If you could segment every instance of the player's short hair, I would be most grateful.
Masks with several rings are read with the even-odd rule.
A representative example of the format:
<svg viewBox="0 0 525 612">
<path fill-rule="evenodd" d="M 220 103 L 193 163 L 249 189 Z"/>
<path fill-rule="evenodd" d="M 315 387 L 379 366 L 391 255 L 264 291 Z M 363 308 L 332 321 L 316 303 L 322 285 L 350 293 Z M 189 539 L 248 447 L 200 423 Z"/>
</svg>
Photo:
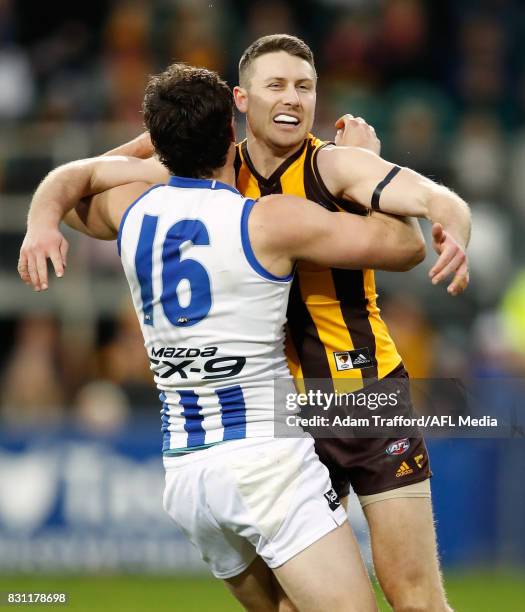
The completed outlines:
<svg viewBox="0 0 525 612">
<path fill-rule="evenodd" d="M 202 68 L 198 68 L 181 63 L 174 63 L 162 73 L 151 77 L 146 87 L 143 105 L 144 122 L 160 160 L 173 175 L 197 178 L 208 177 L 225 164 L 229 147 L 234 137 L 232 129 L 233 105 L 233 96 L 230 88 L 215 72 Z"/>
<path fill-rule="evenodd" d="M 306 60 L 312 67 L 316 75 L 316 72 L 313 53 L 308 45 L 302 40 L 294 36 L 287 34 L 274 34 L 261 37 L 252 43 L 244 52 L 239 63 L 239 82 L 241 86 L 247 87 L 249 83 L 250 69 L 255 59 L 265 54 L 283 51 L 293 56 Z"/>
</svg>

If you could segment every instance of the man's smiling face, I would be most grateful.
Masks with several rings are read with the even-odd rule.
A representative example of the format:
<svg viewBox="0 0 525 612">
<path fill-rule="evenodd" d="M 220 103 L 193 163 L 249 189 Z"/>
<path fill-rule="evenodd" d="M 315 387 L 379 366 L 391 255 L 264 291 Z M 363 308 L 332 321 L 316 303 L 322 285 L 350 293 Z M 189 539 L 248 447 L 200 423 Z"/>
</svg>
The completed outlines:
<svg viewBox="0 0 525 612">
<path fill-rule="evenodd" d="M 249 129 L 256 138 L 266 143 L 273 149 L 284 150 L 296 148 L 305 139 L 313 124 L 316 99 L 316 75 L 312 66 L 304 59 L 291 55 L 284 51 L 278 51 L 263 55 L 255 59 L 250 67 L 245 88 L 236 88 L 236 102 L 240 112 L 246 112 Z"/>
</svg>

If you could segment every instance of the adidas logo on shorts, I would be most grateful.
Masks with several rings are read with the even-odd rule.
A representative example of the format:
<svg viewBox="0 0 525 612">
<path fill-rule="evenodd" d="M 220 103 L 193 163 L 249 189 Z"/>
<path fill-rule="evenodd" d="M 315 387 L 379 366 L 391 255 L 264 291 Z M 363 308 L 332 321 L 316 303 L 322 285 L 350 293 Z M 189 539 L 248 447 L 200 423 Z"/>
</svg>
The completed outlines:
<svg viewBox="0 0 525 612">
<path fill-rule="evenodd" d="M 396 473 L 396 478 L 398 478 L 412 474 L 414 470 L 406 463 L 408 462 L 403 461 L 399 467 Z"/>
</svg>

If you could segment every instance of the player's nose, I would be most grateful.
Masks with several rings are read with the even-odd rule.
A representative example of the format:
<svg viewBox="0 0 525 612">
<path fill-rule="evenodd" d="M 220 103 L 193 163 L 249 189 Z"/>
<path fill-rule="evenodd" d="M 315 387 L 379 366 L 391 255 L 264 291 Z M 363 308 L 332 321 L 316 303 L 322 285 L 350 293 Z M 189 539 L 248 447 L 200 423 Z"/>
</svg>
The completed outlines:
<svg viewBox="0 0 525 612">
<path fill-rule="evenodd" d="M 283 91 L 283 103 L 294 106 L 300 106 L 301 102 L 300 103 L 300 98 L 296 89 L 292 84 L 288 85 Z"/>
</svg>

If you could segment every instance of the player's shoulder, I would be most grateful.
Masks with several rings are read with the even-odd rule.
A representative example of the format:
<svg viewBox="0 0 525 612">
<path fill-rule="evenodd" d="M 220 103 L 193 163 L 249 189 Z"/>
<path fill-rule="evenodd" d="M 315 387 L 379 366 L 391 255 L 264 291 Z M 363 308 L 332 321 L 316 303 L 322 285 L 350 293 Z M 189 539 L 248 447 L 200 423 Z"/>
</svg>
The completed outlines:
<svg viewBox="0 0 525 612">
<path fill-rule="evenodd" d="M 129 203 L 133 202 L 143 197 L 153 189 L 164 185 L 160 183 L 154 183 L 139 181 L 137 181 L 116 187 L 111 190 L 113 193 L 113 197 L 124 203 L 127 201 Z"/>
<path fill-rule="evenodd" d="M 327 144 L 319 149 L 316 159 L 318 169 L 323 179 L 325 175 L 335 176 L 342 173 L 345 176 L 357 169 L 363 170 L 369 163 L 373 162 L 377 155 L 371 151 L 360 147 L 348 146 L 339 146 L 332 143 L 325 143 Z"/>
<path fill-rule="evenodd" d="M 125 218 L 132 208 L 135 208 L 137 204 L 143 200 L 144 196 L 148 194 L 156 185 L 151 183 L 137 181 L 132 183 L 121 185 L 99 195 L 99 199 L 100 209 L 104 217 L 111 220 L 111 225 L 115 228 L 119 229 L 122 219 Z"/>
<path fill-rule="evenodd" d="M 250 232 L 261 248 L 266 249 L 270 252 L 274 251 L 288 253 L 297 242 L 297 236 L 302 235 L 304 199 L 294 196 L 276 194 L 262 197 L 256 200 L 251 211 L 249 220 Z"/>
<path fill-rule="evenodd" d="M 292 195 L 274 194 L 269 195 L 257 199 L 255 204 L 259 211 L 264 211 L 265 214 L 284 217 L 289 213 L 290 209 L 295 209 L 305 204 L 304 198 Z"/>
<path fill-rule="evenodd" d="M 323 140 L 312 134 L 308 134 L 308 144 L 312 151 L 312 159 L 315 166 L 318 170 L 320 163 L 325 166 L 330 164 L 326 160 L 332 160 L 339 157 L 339 153 L 332 153 L 342 148 L 336 146 L 334 142 Z"/>
<path fill-rule="evenodd" d="M 276 194 L 272 194 L 256 199 L 250 214 L 250 222 L 257 226 L 266 228 L 269 231 L 281 234 L 285 232 L 294 219 L 300 218 L 300 206 L 305 203 L 303 199 L 295 196 Z"/>
<path fill-rule="evenodd" d="M 312 212 L 317 213 L 323 209 L 316 204 L 301 197 L 290 195 L 275 194 L 262 197 L 256 201 L 252 211 L 254 225 L 264 227 L 277 237 L 282 237 L 303 231 L 305 227 L 317 222 L 318 220 L 318 214 L 312 217 Z"/>
</svg>

